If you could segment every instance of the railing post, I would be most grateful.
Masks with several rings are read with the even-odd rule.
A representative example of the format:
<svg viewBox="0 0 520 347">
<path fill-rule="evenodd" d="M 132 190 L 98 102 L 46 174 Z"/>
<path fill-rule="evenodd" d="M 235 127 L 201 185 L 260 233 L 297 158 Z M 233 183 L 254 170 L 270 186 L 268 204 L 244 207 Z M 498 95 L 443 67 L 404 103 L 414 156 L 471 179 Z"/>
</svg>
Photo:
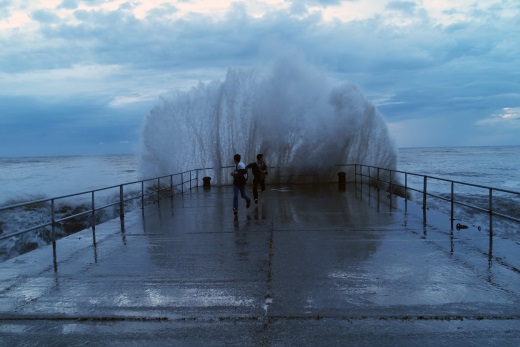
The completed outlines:
<svg viewBox="0 0 520 347">
<path fill-rule="evenodd" d="M 427 176 L 423 176 L 424 180 L 423 185 L 423 222 L 426 223 L 426 207 L 427 189 Z"/>
<path fill-rule="evenodd" d="M 55 203 L 53 198 L 51 201 L 51 233 L 53 252 L 53 257 L 54 271 L 56 272 L 58 271 L 57 264 L 57 251 L 56 247 L 55 226 Z"/>
<path fill-rule="evenodd" d="M 358 164 L 356 164 L 354 165 L 355 171 L 354 169 L 355 173 L 355 180 L 354 178 L 355 188 L 357 185 L 357 168 Z"/>
<path fill-rule="evenodd" d="M 190 192 L 192 188 L 192 170 L 189 171 L 190 183 Z"/>
<path fill-rule="evenodd" d="M 379 212 L 380 202 L 380 170 L 378 166 L 376 171 L 377 179 L 376 177 L 377 183 L 377 187 L 376 185 L 377 193 L 377 207 Z"/>
<path fill-rule="evenodd" d="M 489 212 L 490 216 L 489 217 L 490 221 L 489 230 L 489 245 L 488 258 L 490 262 L 491 262 L 493 254 L 493 207 L 493 197 L 492 188 L 489 188 Z"/>
<path fill-rule="evenodd" d="M 360 192 L 362 197 L 363 191 L 363 167 L 365 166 L 361 165 L 360 166 Z"/>
<path fill-rule="evenodd" d="M 158 176 L 157 181 L 157 194 L 158 204 L 160 201 L 160 179 Z"/>
<path fill-rule="evenodd" d="M 51 201 L 51 236 L 53 244 L 54 249 L 55 247 L 56 240 L 55 237 L 55 203 L 53 198 Z"/>
<path fill-rule="evenodd" d="M 120 219 L 124 219 L 124 201 L 123 186 L 121 183 L 120 188 Z"/>
<path fill-rule="evenodd" d="M 181 194 L 184 194 L 184 173 L 181 173 Z"/>
<path fill-rule="evenodd" d="M 91 198 L 91 211 L 92 209 L 91 218 L 91 227 L 94 228 L 95 226 L 95 206 L 94 191 L 92 191 Z"/>
<path fill-rule="evenodd" d="M 144 181 L 141 181 L 141 209 L 144 209 Z"/>
<path fill-rule="evenodd" d="M 454 183 L 455 182 L 451 181 L 451 195 L 450 199 L 451 209 L 450 207 L 451 213 L 450 217 L 451 225 L 450 223 L 452 231 L 453 230 L 454 216 Z"/>
<path fill-rule="evenodd" d="M 493 196 L 493 192 L 492 188 L 489 188 L 489 219 L 490 223 L 489 227 L 490 233 L 490 240 L 493 236 Z"/>
<path fill-rule="evenodd" d="M 369 164 L 368 169 L 368 195 L 370 199 L 371 196 L 371 168 L 372 168 Z"/>
<path fill-rule="evenodd" d="M 407 189 L 408 189 L 407 184 L 408 173 L 406 171 L 405 174 L 405 213 L 407 213 L 408 198 Z"/>
<path fill-rule="evenodd" d="M 170 187 L 171 197 L 175 196 L 174 195 L 173 186 L 173 175 L 170 175 Z"/>
<path fill-rule="evenodd" d="M 393 171 L 391 170 L 389 170 L 389 194 L 390 200 L 389 205 L 390 203 L 390 209 L 392 209 L 392 196 L 393 192 L 392 175 Z"/>
</svg>

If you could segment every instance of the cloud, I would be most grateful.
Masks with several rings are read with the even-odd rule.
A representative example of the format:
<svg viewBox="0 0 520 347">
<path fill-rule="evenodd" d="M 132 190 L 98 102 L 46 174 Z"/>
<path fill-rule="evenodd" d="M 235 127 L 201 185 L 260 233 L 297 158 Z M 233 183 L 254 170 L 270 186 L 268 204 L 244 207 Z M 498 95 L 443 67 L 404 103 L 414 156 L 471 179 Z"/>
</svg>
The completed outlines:
<svg viewBox="0 0 520 347">
<path fill-rule="evenodd" d="M 0 117 L 0 156 L 39 155 L 63 155 L 86 154 L 119 153 L 131 153 L 135 149 L 143 116 L 152 105 L 132 105 L 132 107 L 107 110 L 104 100 L 92 98 L 62 100 L 54 102 L 33 99 L 26 97 L 0 98 L 0 109 L 9 111 Z M 98 142 L 104 142 L 105 146 L 101 148 L 97 147 Z M 126 148 L 120 143 L 127 143 Z"/>
<path fill-rule="evenodd" d="M 153 17 L 165 17 L 169 15 L 174 14 L 178 12 L 178 8 L 172 4 L 164 3 L 158 7 L 151 10 L 147 12 L 147 15 Z"/>
<path fill-rule="evenodd" d="M 520 107 L 514 107 L 512 108 L 503 108 L 500 113 L 493 114 L 487 118 L 476 121 L 475 124 L 478 126 L 499 126 L 520 128 Z"/>
<path fill-rule="evenodd" d="M 402 12 L 406 14 L 413 14 L 416 8 L 416 3 L 411 1 L 392 1 L 387 4 L 385 8 L 388 10 L 390 10 Z"/>
<path fill-rule="evenodd" d="M 457 136 L 462 128 L 482 134 L 482 123 L 507 124 L 497 114 L 508 105 L 512 110 L 520 104 L 520 80 L 516 72 L 520 63 L 520 43 L 514 34 L 520 30 L 520 5 L 515 2 L 486 1 L 480 2 L 461 0 L 455 9 L 450 2 L 374 1 L 331 1 L 291 2 L 274 0 L 244 2 L 231 5 L 232 1 L 211 2 L 154 0 L 143 2 L 103 1 L 19 2 L 0 1 L 0 98 L 4 99 L 2 117 L 10 118 L 14 114 L 38 114 L 39 107 L 20 109 L 5 98 L 42 106 L 39 102 L 48 101 L 44 115 L 52 118 L 52 106 L 58 115 L 65 111 L 60 106 L 74 100 L 78 108 L 88 108 L 88 103 L 96 100 L 99 114 L 108 115 L 112 112 L 131 112 L 132 106 L 140 109 L 142 119 L 159 95 L 171 90 L 186 89 L 199 82 L 224 78 L 227 67 L 241 67 L 267 64 L 286 50 L 297 50 L 312 63 L 328 71 L 332 79 L 353 81 L 375 102 L 388 121 L 401 126 L 394 128 L 417 132 L 412 127 L 422 124 L 438 132 L 430 139 L 441 138 L 462 144 L 470 138 Z M 450 127 L 432 127 L 434 118 Z M 412 138 L 418 145 L 429 136 Z"/>
<path fill-rule="evenodd" d="M 46 10 L 37 10 L 32 13 L 32 18 L 37 21 L 43 23 L 55 23 L 59 21 L 60 19 L 57 15 L 50 11 Z"/>
<path fill-rule="evenodd" d="M 132 95 L 127 95 L 115 96 L 112 101 L 110 101 L 108 105 L 111 107 L 117 107 L 126 106 L 130 104 L 134 104 L 138 103 L 149 102 L 157 100 L 157 93 L 139 94 L 135 93 Z"/>
<path fill-rule="evenodd" d="M 61 9 L 76 9 L 78 5 L 79 1 L 77 0 L 63 0 L 61 4 L 56 8 Z"/>
<path fill-rule="evenodd" d="M 344 2 L 349 2 L 347 1 L 354 2 L 358 0 L 308 0 L 310 1 L 306 1 L 306 4 L 310 5 L 329 6 L 335 6 L 339 5 Z M 294 4 L 298 3 L 298 1 L 293 1 L 293 5 Z"/>
<path fill-rule="evenodd" d="M 9 1 L 0 1 L 0 20 L 9 18 L 11 14 L 9 6 L 10 5 Z"/>
</svg>

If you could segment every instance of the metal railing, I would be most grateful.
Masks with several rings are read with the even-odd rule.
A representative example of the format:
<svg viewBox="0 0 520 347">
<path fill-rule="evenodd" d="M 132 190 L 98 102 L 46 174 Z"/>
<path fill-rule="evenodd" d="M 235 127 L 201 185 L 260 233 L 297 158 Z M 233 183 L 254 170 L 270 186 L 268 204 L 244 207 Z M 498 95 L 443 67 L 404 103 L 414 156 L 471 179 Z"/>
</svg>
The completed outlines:
<svg viewBox="0 0 520 347">
<path fill-rule="evenodd" d="M 159 202 L 162 191 L 169 190 L 171 198 L 176 193 L 184 193 L 186 189 L 190 189 L 201 186 L 200 173 L 211 171 L 215 176 L 218 169 L 210 168 L 200 168 L 158 177 L 130 182 L 118 185 L 50 198 L 38 200 L 0 207 L 0 212 L 17 209 L 31 210 L 41 206 L 49 208 L 50 212 L 48 221 L 0 236 L 0 241 L 43 228 L 51 228 L 51 239 L 54 250 L 56 246 L 56 239 L 55 230 L 57 225 L 76 218 L 86 217 L 89 222 L 88 227 L 96 228 L 96 212 L 112 207 L 117 208 L 120 219 L 124 220 L 125 208 L 130 202 L 139 199 L 141 208 L 145 206 L 147 197 L 154 196 Z M 489 225 L 490 239 L 493 235 L 493 217 L 497 216 L 516 222 L 520 222 L 518 214 L 519 209 L 512 209 L 513 214 L 499 210 L 496 205 L 503 206 L 508 204 L 503 202 L 514 200 L 520 207 L 520 192 L 513 191 L 456 181 L 430 176 L 360 164 L 346 164 L 335 167 L 345 167 L 351 182 L 361 183 L 361 190 L 365 182 L 369 186 L 387 190 L 392 195 L 402 196 L 405 200 L 405 210 L 409 198 L 412 192 L 419 193 L 422 198 L 423 219 L 426 224 L 426 215 L 429 198 L 439 199 L 450 203 L 450 217 L 452 230 L 454 221 L 455 206 L 461 206 L 489 214 Z M 69 198 L 76 198 L 88 196 L 88 207 L 78 212 L 56 217 L 60 214 L 57 210 L 59 202 Z M 484 206 L 477 206 L 465 200 L 460 194 L 466 194 L 468 187 L 481 189 L 485 190 Z M 96 199 L 102 192 L 113 190 L 118 197 L 115 201 L 97 206 Z M 282 175 L 280 167 L 269 167 L 275 170 L 275 174 L 271 176 L 270 183 L 279 183 L 295 176 L 288 174 Z M 435 192 L 440 189 L 429 190 L 431 184 L 447 183 L 449 187 L 448 192 L 443 195 Z M 232 166 L 220 167 L 220 174 L 224 183 L 230 183 L 229 176 L 223 175 L 222 169 L 234 168 Z M 464 187 L 460 193 L 455 188 L 460 186 Z M 309 182 L 304 174 L 302 182 Z M 315 178 L 310 181 L 315 183 Z M 497 204 L 498 199 L 501 203 Z M 458 223 L 457 228 L 461 227 Z"/>
<path fill-rule="evenodd" d="M 344 166 L 354 166 L 354 183 L 364 182 L 379 189 L 386 189 L 389 193 L 403 197 L 407 202 L 412 192 L 419 193 L 422 200 L 423 219 L 426 224 L 429 197 L 449 203 L 449 212 L 452 230 L 454 227 L 456 206 L 468 208 L 475 211 L 482 212 L 489 216 L 489 228 L 490 236 L 493 236 L 493 223 L 494 217 L 499 217 L 516 222 L 520 222 L 520 192 L 464 182 L 451 180 L 443 178 L 359 164 L 341 165 Z M 471 203 L 470 199 L 482 203 L 479 205 Z M 464 225 L 456 224 L 457 229 L 464 228 Z M 430 185 L 435 185 L 435 189 L 430 189 Z M 407 210 L 407 203 L 405 204 L 405 210 Z"/>
<path fill-rule="evenodd" d="M 124 219 L 125 207 L 125 203 L 141 198 L 141 207 L 144 208 L 145 204 L 145 198 L 153 194 L 160 198 L 161 191 L 170 190 L 172 195 L 174 194 L 174 189 L 180 187 L 179 193 L 184 193 L 185 187 L 191 189 L 193 181 L 198 182 L 198 174 L 202 169 L 195 169 L 179 173 L 147 179 L 130 182 L 122 184 L 65 195 L 50 198 L 42 199 L 0 207 L 0 212 L 18 209 L 35 209 L 37 206 L 48 205 L 50 209 L 50 217 L 48 222 L 43 223 L 36 225 L 5 235 L 0 235 L 0 240 L 6 239 L 39 229 L 51 226 L 52 230 L 51 236 L 54 243 L 55 241 L 55 228 L 56 224 L 65 222 L 72 219 L 88 215 L 92 216 L 90 226 L 94 226 L 95 220 L 94 216 L 96 212 L 114 206 L 118 207 L 120 217 Z M 56 206 L 59 201 L 69 198 L 85 196 L 86 195 L 90 196 L 90 208 L 77 213 L 69 214 L 61 218 L 56 218 L 57 213 Z M 96 205 L 96 193 L 117 189 L 119 192 L 119 198 L 117 201 L 99 206 Z M 135 190 L 130 191 L 129 195 L 125 196 L 125 187 L 133 186 L 138 184 L 140 185 L 140 192 L 137 196 Z M 165 185 L 160 182 L 165 179 L 169 179 L 169 185 Z M 180 182 L 174 184 L 174 177 L 180 177 Z"/>
</svg>

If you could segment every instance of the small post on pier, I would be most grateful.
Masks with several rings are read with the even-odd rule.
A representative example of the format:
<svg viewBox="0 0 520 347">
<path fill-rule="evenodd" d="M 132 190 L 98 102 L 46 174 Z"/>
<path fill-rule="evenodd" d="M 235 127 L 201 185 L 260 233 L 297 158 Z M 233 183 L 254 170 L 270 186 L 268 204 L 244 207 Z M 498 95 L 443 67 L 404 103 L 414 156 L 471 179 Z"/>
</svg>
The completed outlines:
<svg viewBox="0 0 520 347">
<path fill-rule="evenodd" d="M 346 172 L 338 172 L 338 187 L 340 191 L 342 191 L 346 190 Z"/>
</svg>

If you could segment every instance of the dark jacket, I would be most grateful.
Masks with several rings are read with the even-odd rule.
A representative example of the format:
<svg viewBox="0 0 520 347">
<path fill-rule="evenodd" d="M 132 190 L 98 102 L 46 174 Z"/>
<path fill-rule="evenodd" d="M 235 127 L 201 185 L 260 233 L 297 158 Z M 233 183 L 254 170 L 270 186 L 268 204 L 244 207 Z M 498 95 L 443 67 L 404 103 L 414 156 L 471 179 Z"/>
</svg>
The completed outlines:
<svg viewBox="0 0 520 347">
<path fill-rule="evenodd" d="M 268 174 L 267 170 L 267 166 L 265 163 L 259 164 L 256 162 L 254 162 L 247 165 L 246 168 L 247 169 L 251 168 L 254 176 L 254 179 L 259 180 L 264 180 L 266 175 Z"/>
</svg>

